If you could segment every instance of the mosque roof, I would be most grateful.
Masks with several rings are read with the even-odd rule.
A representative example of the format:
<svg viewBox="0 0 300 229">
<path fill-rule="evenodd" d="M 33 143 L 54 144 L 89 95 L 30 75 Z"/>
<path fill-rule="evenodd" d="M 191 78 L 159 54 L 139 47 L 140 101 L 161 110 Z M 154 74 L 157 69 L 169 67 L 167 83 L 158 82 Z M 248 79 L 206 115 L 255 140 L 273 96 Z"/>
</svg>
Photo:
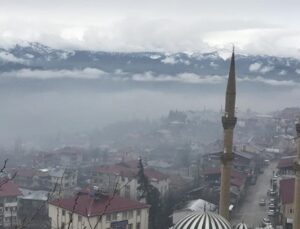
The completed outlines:
<svg viewBox="0 0 300 229">
<path fill-rule="evenodd" d="M 240 223 L 236 225 L 235 229 L 248 229 L 247 225 L 244 223 Z"/>
<path fill-rule="evenodd" d="M 177 223 L 174 227 L 174 229 L 231 229 L 231 227 L 228 221 L 221 216 L 211 212 L 199 212 L 195 213 L 196 212 L 189 214 L 179 221 Z"/>
</svg>

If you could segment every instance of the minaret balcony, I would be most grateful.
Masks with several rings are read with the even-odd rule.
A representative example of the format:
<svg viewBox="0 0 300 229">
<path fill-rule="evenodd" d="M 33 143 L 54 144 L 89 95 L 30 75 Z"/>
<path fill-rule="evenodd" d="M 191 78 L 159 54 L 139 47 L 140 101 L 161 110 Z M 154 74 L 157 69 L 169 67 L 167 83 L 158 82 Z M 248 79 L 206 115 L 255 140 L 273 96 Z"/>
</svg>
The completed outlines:
<svg viewBox="0 0 300 229">
<path fill-rule="evenodd" d="M 234 129 L 235 126 L 237 121 L 237 118 L 235 117 L 222 116 L 222 120 L 223 128 L 226 129 Z"/>
</svg>

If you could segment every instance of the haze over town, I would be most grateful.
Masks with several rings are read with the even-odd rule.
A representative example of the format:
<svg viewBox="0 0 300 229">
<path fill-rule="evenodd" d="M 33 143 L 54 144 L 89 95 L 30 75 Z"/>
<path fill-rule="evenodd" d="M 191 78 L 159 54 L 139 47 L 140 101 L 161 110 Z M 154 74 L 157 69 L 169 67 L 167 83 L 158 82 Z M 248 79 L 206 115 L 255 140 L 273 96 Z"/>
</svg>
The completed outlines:
<svg viewBox="0 0 300 229">
<path fill-rule="evenodd" d="M 291 228 L 297 211 L 294 189 L 299 171 L 294 167 L 300 131 L 295 124 L 300 114 L 300 31 L 298 27 L 300 2 L 293 0 L 282 1 L 276 0 L 230 1 L 130 0 L 88 0 L 41 1 L 37 0 L 11 0 L 0 4 L 0 163 L 4 164 L 0 172 L 0 228 L 108 229 L 181 229 L 197 221 L 199 226 L 203 217 L 213 218 L 215 222 L 223 222 L 221 228 L 258 228 Z M 193 213 L 193 222 L 188 221 Z"/>
</svg>

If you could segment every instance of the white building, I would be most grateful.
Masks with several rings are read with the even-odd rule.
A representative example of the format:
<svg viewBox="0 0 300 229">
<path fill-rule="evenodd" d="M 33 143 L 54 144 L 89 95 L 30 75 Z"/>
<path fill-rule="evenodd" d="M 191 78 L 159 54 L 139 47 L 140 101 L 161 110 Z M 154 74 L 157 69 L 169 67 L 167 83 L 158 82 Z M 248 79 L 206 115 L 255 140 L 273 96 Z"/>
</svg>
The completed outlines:
<svg viewBox="0 0 300 229">
<path fill-rule="evenodd" d="M 18 221 L 17 208 L 18 210 L 18 202 L 17 197 L 22 195 L 21 191 L 18 188 L 12 181 L 2 180 L 0 183 L 1 187 L 0 192 L 0 228 L 12 228 L 17 225 Z"/>
<path fill-rule="evenodd" d="M 148 223 L 149 205 L 117 196 L 112 197 L 111 195 L 104 194 L 97 190 L 90 191 L 89 190 L 83 191 L 72 197 L 54 201 L 49 204 L 49 216 L 51 219 L 51 228 L 62 228 L 60 229 L 68 228 L 70 223 L 70 228 L 77 229 L 89 228 L 91 227 L 97 229 L 117 228 L 132 229 L 148 229 Z M 72 223 L 69 222 L 72 217 Z"/>
<path fill-rule="evenodd" d="M 134 166 L 124 163 L 123 163 L 113 165 L 100 167 L 95 170 L 92 180 L 93 184 L 100 187 L 105 190 L 112 192 L 116 185 L 118 183 L 118 188 L 123 187 L 118 193 L 121 197 L 125 197 L 134 200 L 138 200 L 138 194 L 137 189 L 138 185 L 137 176 L 138 173 L 137 164 Z M 151 184 L 158 189 L 159 193 L 163 197 L 167 195 L 169 191 L 169 187 L 170 181 L 168 177 L 164 174 L 152 168 L 147 167 L 143 169 L 146 176 L 147 176 Z"/>
<path fill-rule="evenodd" d="M 77 182 L 78 172 L 76 169 L 70 168 L 53 168 L 49 169 L 45 169 L 44 171 L 45 171 L 47 175 L 49 180 L 48 189 L 51 190 L 56 186 L 56 189 L 54 195 L 58 197 L 57 195 L 64 196 L 62 197 L 74 195 L 73 194 L 74 191 L 77 186 Z"/>
</svg>

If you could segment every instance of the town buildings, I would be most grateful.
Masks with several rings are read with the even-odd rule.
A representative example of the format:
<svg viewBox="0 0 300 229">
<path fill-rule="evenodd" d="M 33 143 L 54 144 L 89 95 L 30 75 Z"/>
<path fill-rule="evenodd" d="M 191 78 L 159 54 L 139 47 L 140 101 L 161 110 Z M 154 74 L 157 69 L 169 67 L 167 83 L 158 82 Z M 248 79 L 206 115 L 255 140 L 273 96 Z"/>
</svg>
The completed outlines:
<svg viewBox="0 0 300 229">
<path fill-rule="evenodd" d="M 138 161 L 131 161 L 129 162 L 124 162 L 112 165 L 99 167 L 94 170 L 92 181 L 93 185 L 98 186 L 107 191 L 112 192 L 117 189 L 118 193 L 121 197 L 125 197 L 134 200 L 139 200 L 139 194 L 137 190 L 138 184 L 137 178 L 138 170 Z M 150 182 L 159 192 L 162 198 L 168 194 L 169 190 L 170 181 L 168 176 L 152 168 L 147 167 L 143 169 L 146 176 L 147 176 Z"/>
<path fill-rule="evenodd" d="M 22 168 L 12 169 L 10 173 L 12 174 L 16 173 L 14 180 L 17 185 L 22 188 L 33 190 L 42 190 L 52 192 L 55 187 L 54 193 L 58 195 L 65 196 L 72 195 L 77 186 L 78 170 L 74 168 L 67 168 L 55 167 L 57 168 L 44 169 L 40 169 Z"/>
<path fill-rule="evenodd" d="M 148 229 L 148 221 L 149 207 L 147 204 L 117 196 L 113 196 L 102 192 L 96 187 L 91 188 L 77 193 L 74 197 L 60 199 L 53 201 L 49 204 L 49 216 L 51 219 L 51 227 L 65 229 L 70 224 L 71 228 L 75 229 L 92 228 L 98 229 L 117 228 L 140 229 Z"/>
</svg>

